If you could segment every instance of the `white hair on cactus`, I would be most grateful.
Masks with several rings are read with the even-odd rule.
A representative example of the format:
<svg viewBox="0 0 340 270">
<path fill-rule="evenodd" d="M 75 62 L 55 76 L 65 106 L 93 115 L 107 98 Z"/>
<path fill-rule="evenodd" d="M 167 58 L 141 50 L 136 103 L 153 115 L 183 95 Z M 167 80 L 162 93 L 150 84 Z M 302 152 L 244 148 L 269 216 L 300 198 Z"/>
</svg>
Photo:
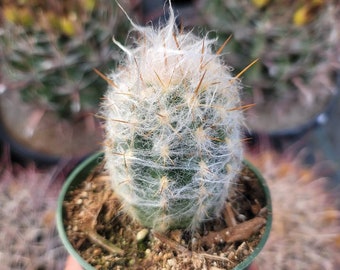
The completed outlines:
<svg viewBox="0 0 340 270">
<path fill-rule="evenodd" d="M 230 68 L 221 62 L 219 56 L 212 51 L 213 40 L 198 37 L 191 33 L 182 33 L 176 28 L 174 15 L 170 6 L 170 17 L 164 28 L 141 27 L 132 23 L 133 29 L 139 33 L 139 37 L 131 48 L 118 44 L 127 55 L 117 70 L 108 75 L 111 82 L 101 108 L 105 123 L 106 140 L 104 148 L 106 160 L 106 168 L 111 178 L 113 188 L 121 199 L 127 212 L 145 226 L 162 231 L 169 229 L 182 227 L 194 230 L 204 221 L 219 214 L 228 194 L 228 187 L 240 170 L 242 162 L 242 152 L 240 128 L 243 121 L 242 111 L 236 109 L 240 106 L 240 85 L 237 79 L 230 74 Z"/>
</svg>

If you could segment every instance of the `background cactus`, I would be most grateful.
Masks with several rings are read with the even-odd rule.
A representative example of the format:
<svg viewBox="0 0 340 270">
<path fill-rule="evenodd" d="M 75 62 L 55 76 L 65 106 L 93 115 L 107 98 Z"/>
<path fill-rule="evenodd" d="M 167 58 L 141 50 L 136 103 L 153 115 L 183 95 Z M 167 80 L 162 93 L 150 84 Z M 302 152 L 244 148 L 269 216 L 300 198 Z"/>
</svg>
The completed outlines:
<svg viewBox="0 0 340 270">
<path fill-rule="evenodd" d="M 340 242 L 340 216 L 338 194 L 339 190 L 335 181 L 329 177 L 329 161 L 317 158 L 314 164 L 306 165 L 306 148 L 299 152 L 288 150 L 279 154 L 263 145 L 260 152 L 246 153 L 247 159 L 251 160 L 261 171 L 266 179 L 272 195 L 273 211 L 275 215 L 269 239 L 264 248 L 256 259 L 260 269 L 298 269 L 302 270 L 313 269 L 327 269 L 334 270 L 339 268 L 340 262 L 339 256 Z"/>
<path fill-rule="evenodd" d="M 204 25 L 211 29 L 216 30 L 219 36 L 233 36 L 228 47 L 230 52 L 225 56 L 229 63 L 234 67 L 236 71 L 242 69 L 241 63 L 253 58 L 260 58 L 259 63 L 252 68 L 244 79 L 245 90 L 244 101 L 257 104 L 247 122 L 250 128 L 261 132 L 265 131 L 274 132 L 281 129 L 294 128 L 309 121 L 324 109 L 335 90 L 335 72 L 339 66 L 338 54 L 339 34 L 338 28 L 339 5 L 330 0 L 324 1 L 310 1 L 306 0 L 298 1 L 263 1 L 253 0 L 251 4 L 249 0 L 231 1 L 217 0 L 211 1 L 201 0 L 200 5 L 200 11 Z"/>
<path fill-rule="evenodd" d="M 75 0 L 65 3 L 52 0 L 31 2 L 21 1 L 11 1 L 5 2 L 3 13 L 4 20 L 0 39 L 3 45 L 1 49 L 2 70 L 2 82 L 6 90 L 20 90 L 22 99 L 34 103 L 47 109 L 57 111 L 62 117 L 71 117 L 81 111 L 88 111 L 96 107 L 103 92 L 104 82 L 93 72 L 93 68 L 108 68 L 107 64 L 113 59 L 113 53 L 111 36 L 119 27 L 122 31 L 125 21 L 121 19 L 121 14 L 114 5 L 108 4 L 104 1 L 84 0 Z"/>
<path fill-rule="evenodd" d="M 120 196 L 127 211 L 143 225 L 162 231 L 176 227 L 195 229 L 203 221 L 218 215 L 228 194 L 228 188 L 241 168 L 242 153 L 241 138 L 241 127 L 243 119 L 240 104 L 239 92 L 241 87 L 237 77 L 233 77 L 230 72 L 230 67 L 221 62 L 219 52 L 213 53 L 212 48 L 214 41 L 205 37 L 201 39 L 190 33 L 179 32 L 175 25 L 175 19 L 172 13 L 167 24 L 163 29 L 144 28 L 133 24 L 134 30 L 140 34 L 134 45 L 130 49 L 115 42 L 126 53 L 126 57 L 116 72 L 107 75 L 110 85 L 102 106 L 102 114 L 105 119 L 105 144 L 106 167 L 110 175 L 114 190 Z"/>
<path fill-rule="evenodd" d="M 127 20 L 123 18 L 122 13 L 113 2 L 101 0 L 75 0 L 64 2 L 54 0 L 38 1 L 4 1 L 0 14 L 3 19 L 0 25 L 0 59 L 1 63 L 0 72 L 0 104 L 2 123 L 4 123 L 9 134 L 24 145 L 28 145 L 36 151 L 53 154 L 59 156 L 73 156 L 85 154 L 98 147 L 102 135 L 94 115 L 97 111 L 100 99 L 104 93 L 105 83 L 92 69 L 97 68 L 106 72 L 115 64 L 114 46 L 112 44 L 112 33 L 118 33 L 118 39 L 127 33 Z"/>
<path fill-rule="evenodd" d="M 56 230 L 55 217 L 55 211 L 61 183 L 57 177 L 61 168 L 54 167 L 46 170 L 38 169 L 34 166 L 21 167 L 8 161 L 3 153 L 1 157 L 0 176 L 0 231 L 1 235 L 0 248 L 0 253 L 1 269 L 64 269 L 67 253 L 61 242 Z"/>
</svg>

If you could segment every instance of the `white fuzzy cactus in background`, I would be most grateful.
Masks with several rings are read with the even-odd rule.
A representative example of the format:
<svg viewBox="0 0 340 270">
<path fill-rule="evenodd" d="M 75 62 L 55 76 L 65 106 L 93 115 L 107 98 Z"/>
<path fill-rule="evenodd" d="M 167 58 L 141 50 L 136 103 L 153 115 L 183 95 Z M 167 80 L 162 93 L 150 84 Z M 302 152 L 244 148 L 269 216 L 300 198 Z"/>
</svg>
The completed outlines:
<svg viewBox="0 0 340 270">
<path fill-rule="evenodd" d="M 228 195 L 228 188 L 241 169 L 242 161 L 241 129 L 243 118 L 240 108 L 240 85 L 237 78 L 231 75 L 230 68 L 221 62 L 219 54 L 212 51 L 213 40 L 198 37 L 191 33 L 182 33 L 176 28 L 174 15 L 170 7 L 170 17 L 164 28 L 141 27 L 132 23 L 134 30 L 139 33 L 139 38 L 131 49 L 115 43 L 127 54 L 117 71 L 107 76 L 110 85 L 101 108 L 105 123 L 106 139 L 104 148 L 106 161 L 106 168 L 110 176 L 114 190 L 121 199 L 127 212 L 144 226 L 160 231 L 176 228 L 196 229 L 202 222 L 217 216 L 220 212 Z"/>
</svg>

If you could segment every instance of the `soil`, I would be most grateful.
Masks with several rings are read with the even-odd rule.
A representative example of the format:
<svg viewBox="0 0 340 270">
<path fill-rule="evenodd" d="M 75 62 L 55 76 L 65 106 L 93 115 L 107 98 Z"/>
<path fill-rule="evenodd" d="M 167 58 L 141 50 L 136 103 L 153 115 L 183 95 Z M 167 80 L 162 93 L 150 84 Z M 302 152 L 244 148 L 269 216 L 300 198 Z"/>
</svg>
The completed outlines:
<svg viewBox="0 0 340 270">
<path fill-rule="evenodd" d="M 69 241 L 81 256 L 96 269 L 216 269 L 231 269 L 241 262 L 254 251 L 264 233 L 268 214 L 265 195 L 263 189 L 258 183 L 256 175 L 245 166 L 227 201 L 222 216 L 203 224 L 198 232 L 190 232 L 182 230 L 175 230 L 164 233 L 155 232 L 138 224 L 122 211 L 121 205 L 110 185 L 109 177 L 101 172 L 99 165 L 96 170 L 78 187 L 67 194 L 64 204 L 64 224 Z"/>
</svg>

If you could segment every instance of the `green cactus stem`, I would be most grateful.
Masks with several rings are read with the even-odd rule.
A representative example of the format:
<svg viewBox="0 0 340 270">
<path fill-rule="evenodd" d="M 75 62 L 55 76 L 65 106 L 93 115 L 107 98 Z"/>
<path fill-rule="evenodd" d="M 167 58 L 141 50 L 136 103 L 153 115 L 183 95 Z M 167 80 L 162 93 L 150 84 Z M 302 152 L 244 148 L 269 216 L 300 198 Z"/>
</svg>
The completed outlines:
<svg viewBox="0 0 340 270">
<path fill-rule="evenodd" d="M 105 146 L 106 168 L 110 176 L 113 188 L 121 199 L 126 211 L 144 226 L 152 228 L 157 231 L 179 228 L 194 230 L 203 222 L 219 215 L 227 197 L 229 188 L 241 168 L 242 159 L 241 128 L 243 124 L 243 116 L 240 107 L 240 81 L 230 73 L 231 68 L 222 62 L 218 53 L 214 53 L 212 48 L 215 41 L 206 37 L 200 38 L 191 33 L 180 32 L 175 25 L 175 17 L 170 9 L 170 17 L 164 28 L 141 27 L 131 22 L 135 31 L 139 34 L 134 45 L 129 48 L 115 42 L 126 54 L 118 69 L 106 77 L 110 84 L 101 108 L 102 116 L 105 120 Z"/>
</svg>

